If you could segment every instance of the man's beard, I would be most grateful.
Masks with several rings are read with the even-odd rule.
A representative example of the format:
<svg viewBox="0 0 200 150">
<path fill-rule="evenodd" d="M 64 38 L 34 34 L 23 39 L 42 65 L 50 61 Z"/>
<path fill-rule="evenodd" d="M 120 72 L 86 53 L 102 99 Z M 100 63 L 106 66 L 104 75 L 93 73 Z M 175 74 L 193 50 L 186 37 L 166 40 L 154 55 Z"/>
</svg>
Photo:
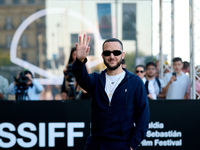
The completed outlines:
<svg viewBox="0 0 200 150">
<path fill-rule="evenodd" d="M 155 73 L 154 75 L 146 75 L 149 77 L 151 77 L 149 78 L 155 77 Z"/>
<path fill-rule="evenodd" d="M 104 63 L 107 67 L 108 70 L 114 70 L 118 68 L 121 64 L 122 59 L 118 62 L 117 63 L 115 66 L 111 67 L 105 60 L 104 58 Z"/>
</svg>

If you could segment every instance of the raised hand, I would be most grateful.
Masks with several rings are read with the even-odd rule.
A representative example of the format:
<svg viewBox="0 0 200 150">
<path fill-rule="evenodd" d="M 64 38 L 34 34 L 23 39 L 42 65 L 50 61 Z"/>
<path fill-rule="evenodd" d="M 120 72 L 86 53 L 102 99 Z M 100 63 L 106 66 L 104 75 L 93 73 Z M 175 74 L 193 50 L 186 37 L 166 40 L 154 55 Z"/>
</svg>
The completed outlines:
<svg viewBox="0 0 200 150">
<path fill-rule="evenodd" d="M 31 75 L 31 73 L 30 75 L 29 73 L 24 76 L 29 77 L 27 78 L 31 81 L 33 81 L 33 79 Z"/>
<path fill-rule="evenodd" d="M 84 59 L 88 56 L 90 48 L 89 45 L 90 40 L 90 36 L 87 37 L 87 42 L 86 39 L 86 34 L 83 35 L 83 40 L 81 36 L 79 36 L 79 41 L 80 42 L 76 43 L 76 55 L 77 59 L 78 59 L 83 62 L 84 62 Z"/>
</svg>

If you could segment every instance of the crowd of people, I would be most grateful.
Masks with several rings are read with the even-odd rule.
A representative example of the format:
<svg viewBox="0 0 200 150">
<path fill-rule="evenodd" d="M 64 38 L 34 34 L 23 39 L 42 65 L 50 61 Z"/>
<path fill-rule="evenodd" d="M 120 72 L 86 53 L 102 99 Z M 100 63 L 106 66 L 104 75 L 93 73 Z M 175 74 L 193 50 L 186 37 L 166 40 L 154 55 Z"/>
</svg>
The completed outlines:
<svg viewBox="0 0 200 150">
<path fill-rule="evenodd" d="M 153 100 L 160 99 L 189 99 L 189 62 L 185 61 L 183 62 L 181 58 L 177 57 L 173 59 L 173 68 L 170 69 L 174 71 L 173 72 L 169 70 L 170 67 L 166 68 L 164 72 L 164 78 L 163 80 L 159 78 L 159 61 L 153 62 L 148 62 L 145 66 L 141 64 L 142 65 L 137 65 L 135 68 L 135 74 L 139 76 L 142 79 L 146 89 L 147 95 L 148 93 L 148 98 Z M 63 82 L 62 89 L 62 99 L 70 99 L 69 91 L 69 86 L 65 85 L 68 84 L 67 77 L 69 77 L 65 75 Z M 82 98 L 90 98 L 91 96 L 77 84 L 76 80 L 74 83 L 75 90 L 76 88 L 76 93 L 82 93 Z M 75 62 L 76 56 L 76 48 L 72 48 L 69 61 L 68 64 L 71 64 Z M 196 90 L 200 95 L 200 85 L 197 78 L 196 79 Z M 126 68 L 126 66 L 125 59 L 122 59 L 121 64 L 122 68 Z M 67 69 L 66 65 L 66 70 L 64 70 L 65 73 Z M 67 96 L 67 92 L 68 94 L 69 96 Z"/>
<path fill-rule="evenodd" d="M 173 65 L 173 70 L 172 72 L 167 69 L 168 70 L 164 73 L 164 77 L 162 81 L 159 77 L 158 63 L 150 62 L 149 62 L 145 65 L 147 66 L 141 65 L 136 66 L 135 70 L 135 74 L 139 76 L 143 81 L 146 89 L 148 98 L 153 100 L 160 99 L 169 99 L 173 100 L 178 99 L 188 99 L 189 97 L 189 75 L 188 77 L 189 69 L 189 63 L 185 61 L 184 63 L 180 57 L 175 57 L 173 60 Z M 197 91 L 199 90 L 198 88 Z"/>
<path fill-rule="evenodd" d="M 177 57 L 173 59 L 173 68 L 174 72 L 167 70 L 164 74 L 163 80 L 160 79 L 158 74 L 159 70 L 158 63 L 154 62 L 149 62 L 145 65 L 137 65 L 135 68 L 135 74 L 139 76 L 142 80 L 145 86 L 148 98 L 152 100 L 161 99 L 190 99 L 190 95 L 189 74 L 189 63 L 186 61 L 182 62 L 182 58 Z M 7 100 L 9 95 L 15 95 L 15 99 L 30 100 L 39 100 L 41 91 L 45 88 L 35 79 L 30 71 L 27 70 L 20 73 L 16 80 L 9 85 L 8 80 L 4 77 L 0 75 L 0 100 Z M 72 48 L 69 60 L 65 70 L 63 71 L 64 75 L 63 83 L 60 90 L 61 92 L 60 100 L 75 99 L 87 99 L 91 98 L 90 94 L 84 90 L 77 84 L 76 80 L 72 75 L 70 80 L 70 76 L 69 69 L 74 62 L 76 58 L 76 48 Z M 200 84 L 199 80 L 200 78 L 197 74 L 195 83 L 196 91 L 196 98 L 200 97 Z M 23 85 L 17 84 L 19 79 L 21 80 L 23 76 L 27 77 L 27 83 Z M 126 69 L 125 59 L 123 59 L 121 63 L 122 67 Z M 70 81 L 73 80 L 73 85 L 70 85 Z M 196 67 L 196 70 L 200 70 L 200 68 Z"/>
<path fill-rule="evenodd" d="M 162 81 L 159 77 L 159 61 L 153 62 L 149 62 L 145 65 L 141 64 L 135 67 L 135 74 L 139 76 L 142 80 L 145 86 L 148 98 L 153 100 L 160 99 L 190 99 L 189 70 L 189 62 L 185 61 L 183 62 L 181 58 L 177 57 L 173 59 L 173 68 L 167 67 L 164 72 L 164 77 Z M 35 79 L 30 71 L 27 70 L 20 73 L 20 75 L 16 78 L 14 82 L 9 85 L 8 80 L 0 75 L 0 100 L 7 100 L 9 95 L 15 95 L 15 99 L 30 100 L 39 100 L 41 92 L 47 89 L 44 87 Z M 69 60 L 63 73 L 64 73 L 63 83 L 61 87 L 56 87 L 58 95 L 60 95 L 58 99 L 62 100 L 75 99 L 87 99 L 91 98 L 90 94 L 88 93 L 77 84 L 76 80 L 73 75 L 72 69 L 72 65 L 75 61 L 77 56 L 76 55 L 76 49 L 75 47 L 71 49 Z M 197 94 L 196 95 L 197 99 L 200 95 L 200 88 L 199 75 L 198 75 L 195 82 L 196 90 Z M 122 68 L 126 68 L 125 59 L 122 59 L 121 64 Z M 27 78 L 24 82 L 23 80 L 23 76 Z M 200 70 L 200 68 L 196 67 L 196 70 Z M 173 72 L 168 69 L 170 68 Z"/>
</svg>

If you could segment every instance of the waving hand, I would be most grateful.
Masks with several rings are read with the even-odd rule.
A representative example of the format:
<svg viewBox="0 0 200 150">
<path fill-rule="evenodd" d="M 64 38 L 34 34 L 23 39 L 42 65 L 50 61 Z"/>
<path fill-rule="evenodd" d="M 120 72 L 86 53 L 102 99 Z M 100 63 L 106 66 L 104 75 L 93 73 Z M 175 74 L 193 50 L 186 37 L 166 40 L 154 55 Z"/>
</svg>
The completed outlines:
<svg viewBox="0 0 200 150">
<path fill-rule="evenodd" d="M 90 48 L 89 45 L 90 40 L 90 36 L 87 37 L 87 42 L 86 39 L 86 34 L 83 35 L 83 40 L 81 36 L 79 36 L 79 41 L 80 42 L 76 43 L 76 55 L 77 59 L 78 59 L 83 62 L 84 62 L 84 59 L 88 56 Z"/>
</svg>

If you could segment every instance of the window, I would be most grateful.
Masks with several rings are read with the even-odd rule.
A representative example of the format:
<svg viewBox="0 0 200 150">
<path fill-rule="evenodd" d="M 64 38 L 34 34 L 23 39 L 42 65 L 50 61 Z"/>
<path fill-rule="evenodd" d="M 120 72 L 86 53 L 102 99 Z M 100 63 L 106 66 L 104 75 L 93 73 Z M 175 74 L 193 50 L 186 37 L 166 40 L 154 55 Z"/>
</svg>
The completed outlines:
<svg viewBox="0 0 200 150">
<path fill-rule="evenodd" d="M 12 36 L 11 35 L 7 35 L 6 38 L 6 47 L 9 48 L 10 48 L 11 44 Z"/>
<path fill-rule="evenodd" d="M 27 61 L 27 54 L 26 53 L 22 53 L 21 58 L 23 60 Z"/>
<path fill-rule="evenodd" d="M 64 47 L 59 47 L 59 51 L 58 56 L 59 58 L 58 63 L 62 64 L 63 65 L 64 65 L 65 59 Z"/>
<path fill-rule="evenodd" d="M 10 0 L 6 0 L 5 3 L 8 4 L 12 4 L 12 1 Z"/>
<path fill-rule="evenodd" d="M 89 34 L 86 35 L 90 36 L 90 48 L 89 55 L 93 55 L 94 57 L 94 47 L 95 43 L 93 42 L 95 42 L 94 38 L 94 34 L 89 33 Z"/>
<path fill-rule="evenodd" d="M 22 5 L 23 4 L 26 4 L 26 0 L 21 0 Z"/>
<path fill-rule="evenodd" d="M 99 23 L 99 27 L 100 33 L 103 39 L 106 39 L 112 37 L 112 31 L 111 16 L 111 4 L 107 3 L 100 3 L 102 4 L 97 4 L 98 18 Z"/>
<path fill-rule="evenodd" d="M 76 47 L 76 43 L 78 43 L 78 34 L 71 34 L 71 45 L 72 47 Z"/>
<path fill-rule="evenodd" d="M 4 0 L 0 0 L 0 5 L 3 5 L 5 3 Z"/>
<path fill-rule="evenodd" d="M 40 20 L 41 20 L 41 24 L 45 25 L 46 21 L 45 17 L 41 17 Z"/>
<path fill-rule="evenodd" d="M 21 44 L 22 48 L 26 48 L 27 46 L 27 35 L 22 35 L 21 42 Z"/>
<path fill-rule="evenodd" d="M 126 3 L 124 4 L 123 5 L 122 17 L 123 19 L 123 31 L 122 29 L 123 40 L 135 40 L 136 38 L 136 4 L 130 3 Z"/>
<path fill-rule="evenodd" d="M 13 4 L 19 4 L 19 0 L 13 0 Z"/>
<path fill-rule="evenodd" d="M 7 17 L 6 20 L 6 28 L 7 30 L 11 30 L 13 28 L 12 23 L 12 18 L 11 17 Z"/>
<path fill-rule="evenodd" d="M 24 17 L 23 15 L 21 18 L 21 23 L 26 19 L 25 15 Z"/>
<path fill-rule="evenodd" d="M 34 0 L 28 0 L 28 4 L 34 4 L 35 3 Z"/>
</svg>

